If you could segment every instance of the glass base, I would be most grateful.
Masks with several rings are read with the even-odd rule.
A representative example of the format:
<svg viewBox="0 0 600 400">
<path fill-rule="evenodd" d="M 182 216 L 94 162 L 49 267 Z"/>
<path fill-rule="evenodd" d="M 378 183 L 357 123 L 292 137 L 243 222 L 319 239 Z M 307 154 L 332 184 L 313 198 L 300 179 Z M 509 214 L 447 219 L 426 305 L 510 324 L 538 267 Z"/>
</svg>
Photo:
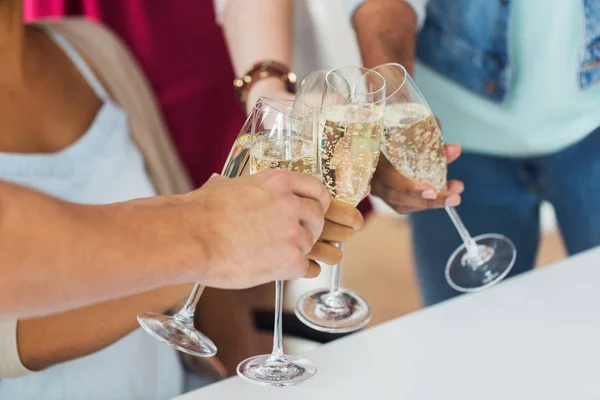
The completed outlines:
<svg viewBox="0 0 600 400">
<path fill-rule="evenodd" d="M 194 328 L 192 323 L 187 323 L 182 319 L 177 318 L 177 316 L 170 316 L 158 313 L 143 313 L 138 315 L 137 320 L 141 327 L 148 333 L 157 339 L 180 351 L 194 356 L 203 357 L 211 357 L 217 354 L 217 347 L 210 339 Z"/>
<path fill-rule="evenodd" d="M 372 311 L 368 302 L 355 292 L 345 289 L 341 289 L 337 292 L 333 293 L 328 289 L 320 289 L 306 293 L 298 301 L 295 310 L 296 316 L 307 326 L 318 331 L 330 333 L 346 333 L 355 331 L 364 327 L 370 320 L 372 315 Z"/>
<path fill-rule="evenodd" d="M 314 376 L 316 372 L 316 368 L 308 360 L 295 356 L 284 356 L 279 359 L 272 358 L 272 355 L 259 355 L 247 359 L 241 362 L 237 368 L 237 374 L 244 379 L 259 385 L 281 387 L 295 385 L 300 383 Z"/>
<path fill-rule="evenodd" d="M 496 284 L 506 277 L 512 268 L 516 258 L 516 249 L 513 243 L 507 237 L 497 234 L 485 234 L 472 239 L 477 243 L 477 251 L 474 255 L 468 253 L 464 244 L 457 248 L 448 261 L 445 272 L 447 281 L 451 287 L 458 291 L 465 292 L 477 292 L 488 288 Z"/>
</svg>

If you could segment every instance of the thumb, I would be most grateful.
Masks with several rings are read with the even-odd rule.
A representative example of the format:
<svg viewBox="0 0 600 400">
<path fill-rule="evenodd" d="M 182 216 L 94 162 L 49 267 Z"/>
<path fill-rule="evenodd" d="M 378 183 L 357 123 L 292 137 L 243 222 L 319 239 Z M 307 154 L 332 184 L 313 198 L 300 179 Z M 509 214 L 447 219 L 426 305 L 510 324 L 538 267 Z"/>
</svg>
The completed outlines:
<svg viewBox="0 0 600 400">
<path fill-rule="evenodd" d="M 227 178 L 223 176 L 216 173 L 213 173 L 210 177 L 207 182 L 212 181 L 218 181 L 227 179 Z"/>
<path fill-rule="evenodd" d="M 461 154 L 462 150 L 460 146 L 455 144 L 448 144 L 444 146 L 445 155 L 446 153 L 447 163 L 449 164 L 456 160 Z"/>
<path fill-rule="evenodd" d="M 225 180 L 227 180 L 227 178 L 215 173 L 213 173 L 209 178 L 202 186 L 202 187 L 209 186 L 216 184 Z"/>
</svg>

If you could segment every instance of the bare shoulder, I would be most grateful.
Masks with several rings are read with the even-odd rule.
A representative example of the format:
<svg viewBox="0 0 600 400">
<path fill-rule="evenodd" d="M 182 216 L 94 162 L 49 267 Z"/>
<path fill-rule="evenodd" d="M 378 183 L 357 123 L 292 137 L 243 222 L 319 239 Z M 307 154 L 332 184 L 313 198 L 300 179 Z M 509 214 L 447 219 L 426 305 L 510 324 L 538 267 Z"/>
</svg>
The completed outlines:
<svg viewBox="0 0 600 400">
<path fill-rule="evenodd" d="M 43 20 L 35 23 L 41 26 L 50 29 L 64 37 L 78 52 L 106 90 L 112 97 L 111 86 L 107 80 L 107 73 L 118 73 L 126 79 L 132 73 L 124 68 L 124 64 L 132 64 L 134 60 L 126 45 L 120 37 L 107 27 L 97 22 L 80 17 L 71 17 L 67 18 Z"/>
</svg>

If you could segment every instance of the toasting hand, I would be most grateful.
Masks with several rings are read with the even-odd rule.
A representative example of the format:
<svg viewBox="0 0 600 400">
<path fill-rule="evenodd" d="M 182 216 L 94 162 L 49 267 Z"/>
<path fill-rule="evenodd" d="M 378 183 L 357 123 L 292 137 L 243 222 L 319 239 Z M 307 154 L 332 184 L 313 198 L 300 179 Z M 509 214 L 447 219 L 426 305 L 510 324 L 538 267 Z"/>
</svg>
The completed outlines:
<svg viewBox="0 0 600 400">
<path fill-rule="evenodd" d="M 180 223 L 191 230 L 190 239 L 203 245 L 210 267 L 201 281 L 209 286 L 232 289 L 249 287 L 276 280 L 296 279 L 305 275 L 308 270 L 307 256 L 323 230 L 325 212 L 329 207 L 330 200 L 327 190 L 316 178 L 302 174 L 279 170 L 269 170 L 255 175 L 229 179 L 215 175 L 197 191 L 183 196 L 190 211 L 183 216 L 187 218 Z"/>
<path fill-rule="evenodd" d="M 320 271 L 320 267 L 316 261 L 319 261 L 331 265 L 337 264 L 342 258 L 342 251 L 333 244 L 338 243 L 342 243 L 349 239 L 355 231 L 359 230 L 362 226 L 364 221 L 361 213 L 354 207 L 333 198 L 329 207 L 325 215 L 325 224 L 321 236 L 307 256 L 310 262 L 309 270 L 305 276 L 307 278 L 313 278 L 319 275 Z"/>
<path fill-rule="evenodd" d="M 456 206 L 460 204 L 461 196 L 460 196 L 464 189 L 464 185 L 461 181 L 452 180 L 447 182 L 447 188 L 437 193 L 434 187 L 427 184 L 414 182 L 400 174 L 387 159 L 383 154 L 379 160 L 379 164 L 372 181 L 372 194 L 381 198 L 391 207 L 399 213 L 404 214 L 435 208 L 439 208 L 447 206 Z M 448 165 L 460 156 L 461 148 L 455 144 L 445 145 L 445 151 Z"/>
</svg>

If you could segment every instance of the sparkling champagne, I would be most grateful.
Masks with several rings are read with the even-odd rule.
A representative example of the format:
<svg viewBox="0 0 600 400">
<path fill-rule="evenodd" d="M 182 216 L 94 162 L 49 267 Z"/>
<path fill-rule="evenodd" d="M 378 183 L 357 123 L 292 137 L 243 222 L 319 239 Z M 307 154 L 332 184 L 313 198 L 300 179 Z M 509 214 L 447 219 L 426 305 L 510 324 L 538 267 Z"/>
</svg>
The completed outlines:
<svg viewBox="0 0 600 400">
<path fill-rule="evenodd" d="M 378 162 L 384 125 L 383 116 L 383 108 L 378 105 L 361 105 L 348 104 L 327 106 L 322 111 L 320 123 L 320 160 L 323 182 L 333 197 L 343 202 L 356 206 L 367 193 L 368 187 Z"/>
<path fill-rule="evenodd" d="M 267 170 L 278 169 L 307 174 L 313 176 L 316 171 L 316 154 L 317 152 L 315 142 L 299 135 L 287 138 L 269 137 L 259 132 L 255 137 L 251 153 L 251 169 L 252 173 L 256 173 Z"/>
<path fill-rule="evenodd" d="M 249 159 L 250 154 L 251 134 L 249 133 L 238 137 L 234 143 L 223 169 L 222 175 L 229 178 L 233 178 L 248 174 Z"/>
<path fill-rule="evenodd" d="M 400 103 L 385 106 L 385 133 L 383 141 L 382 151 L 393 166 L 402 174 L 413 181 L 426 183 L 431 185 L 438 191 L 446 187 L 447 163 L 441 132 L 435 118 L 427 106 L 414 103 Z"/>
</svg>

